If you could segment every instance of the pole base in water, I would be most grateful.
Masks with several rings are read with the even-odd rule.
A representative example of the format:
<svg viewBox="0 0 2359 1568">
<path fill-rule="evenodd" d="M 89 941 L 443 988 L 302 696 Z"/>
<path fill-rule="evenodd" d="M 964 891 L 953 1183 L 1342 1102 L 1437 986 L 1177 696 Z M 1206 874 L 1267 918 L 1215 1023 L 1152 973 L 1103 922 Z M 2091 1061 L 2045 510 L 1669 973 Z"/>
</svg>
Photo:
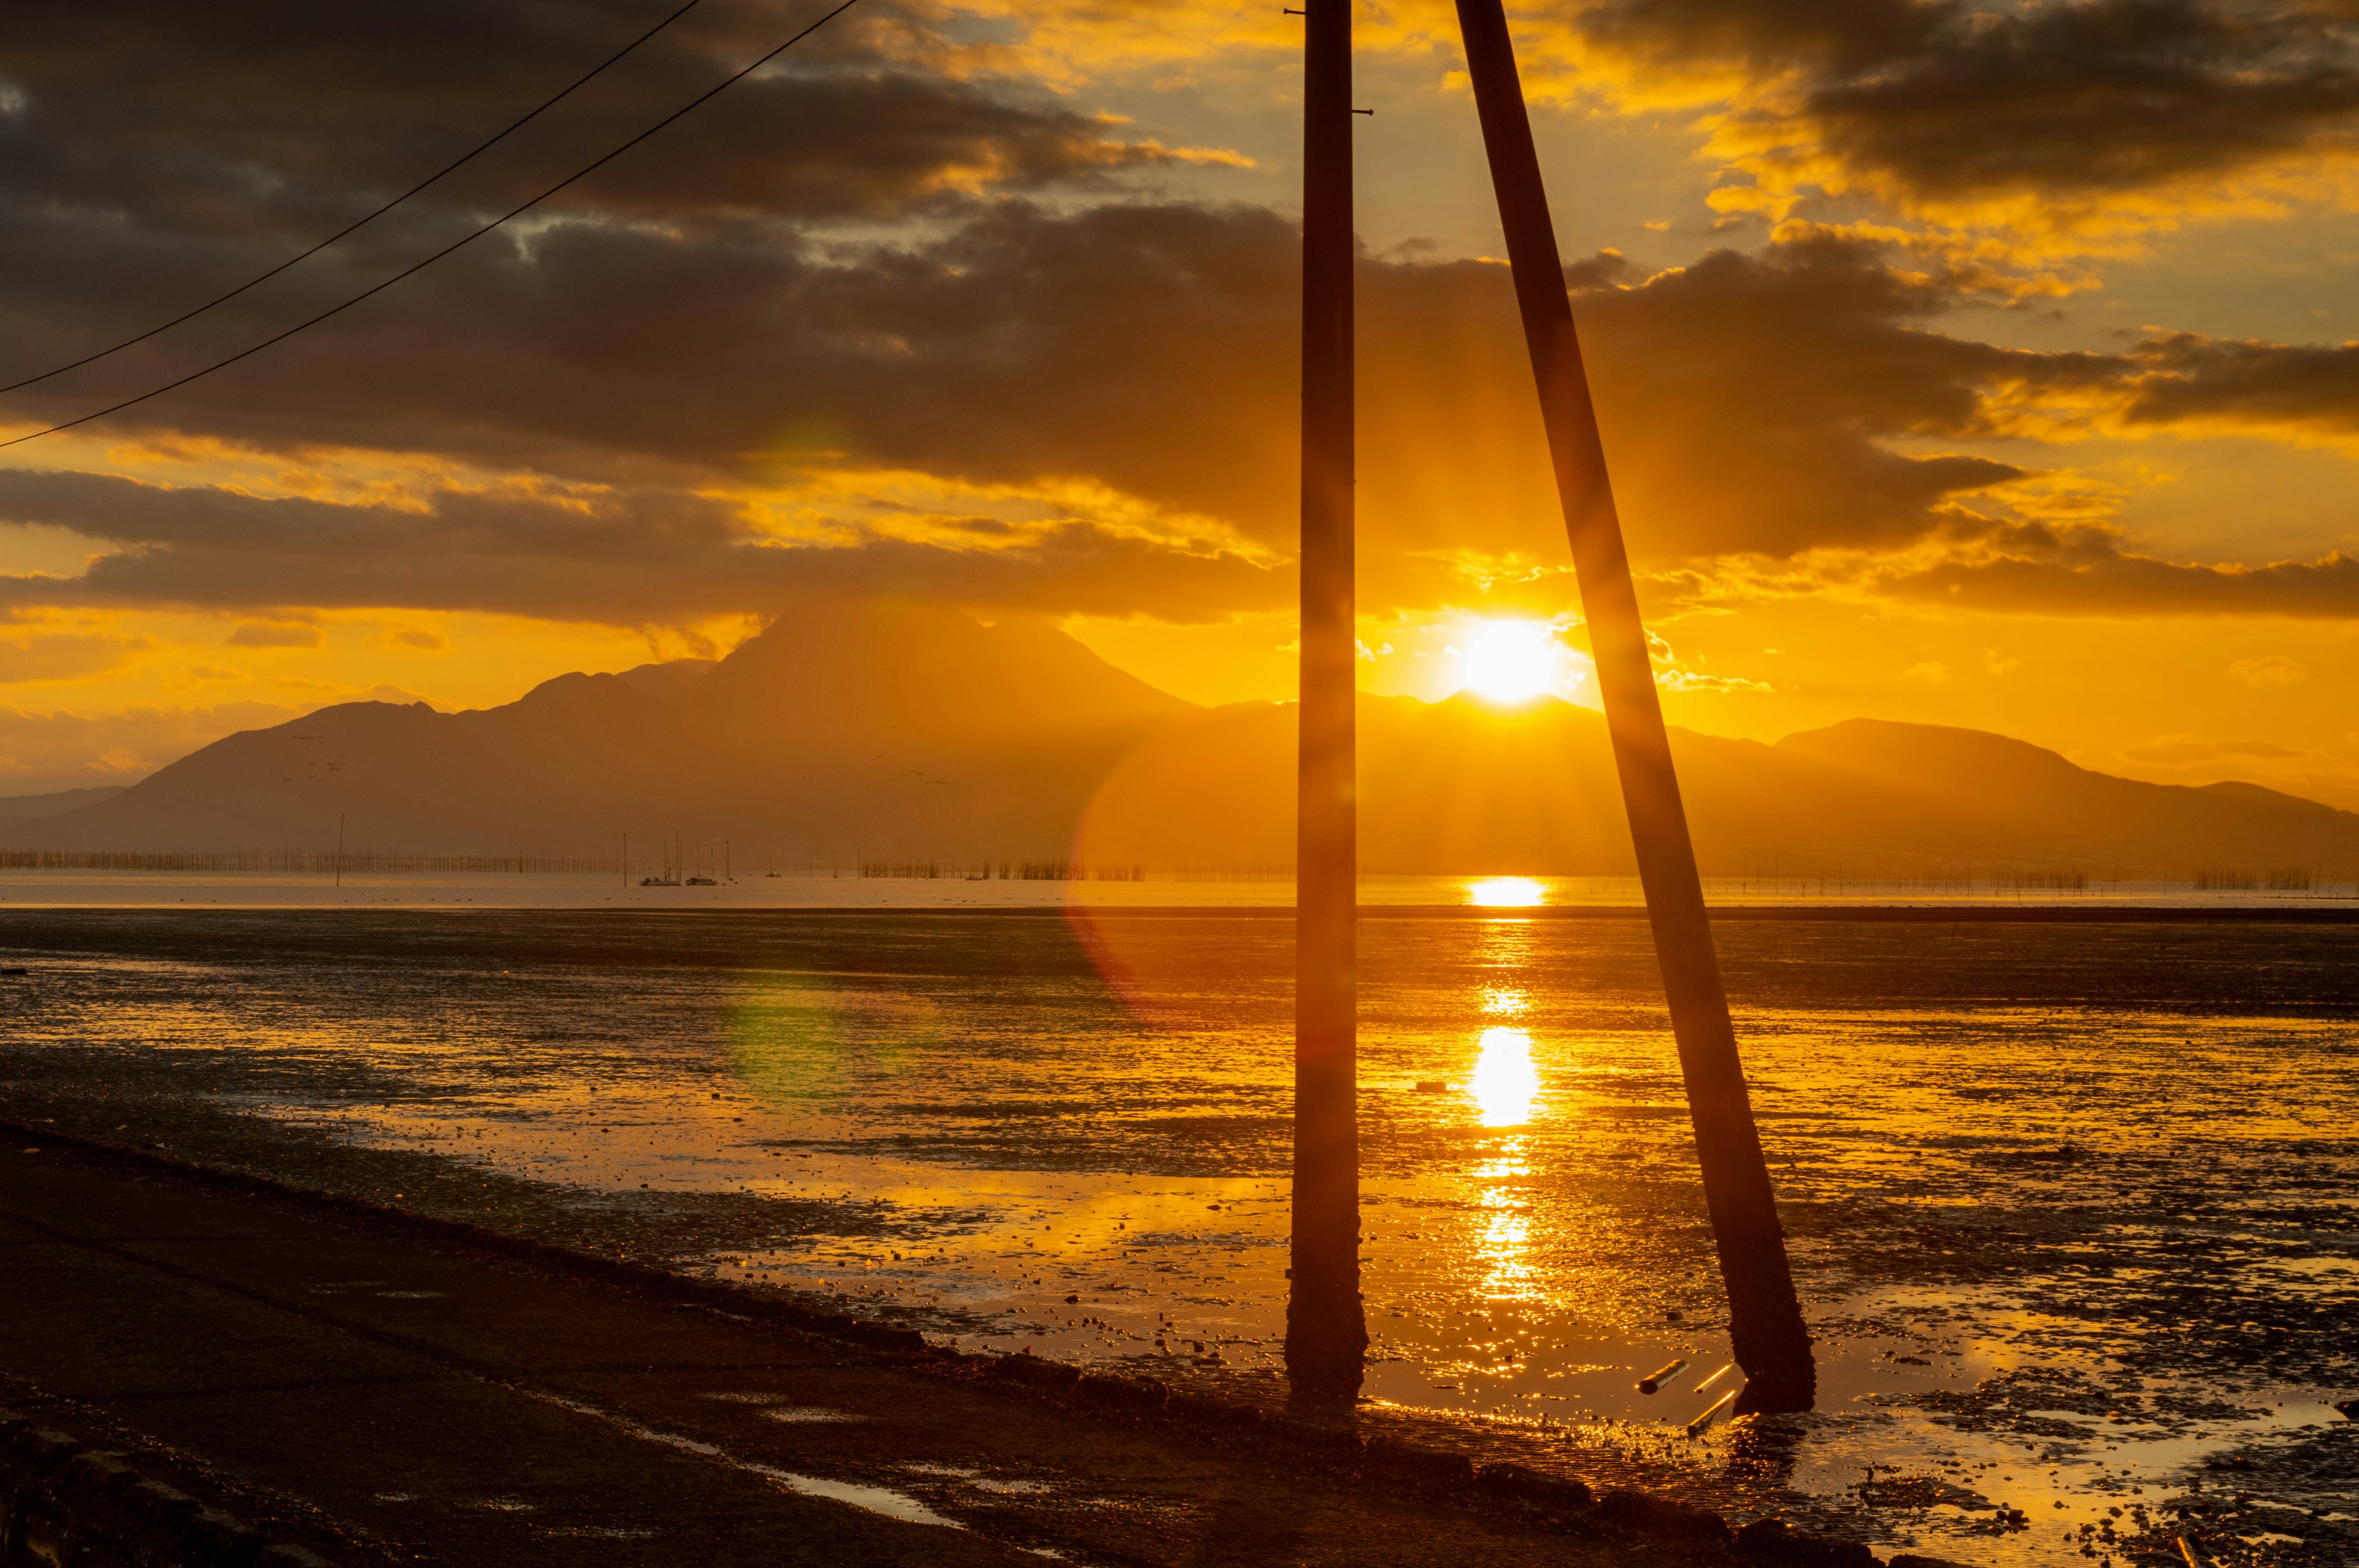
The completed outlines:
<svg viewBox="0 0 2359 1568">
<path fill-rule="evenodd" d="M 1815 1376 L 1763 1376 L 1750 1379 L 1737 1396 L 1732 1413 L 1735 1415 L 1800 1413 L 1815 1408 Z"/>
<path fill-rule="evenodd" d="M 1353 1405 L 1357 1401 L 1363 1384 L 1361 1375 L 1336 1368 L 1323 1376 L 1299 1376 L 1289 1370 L 1289 1394 L 1295 1400 L 1322 1407 Z"/>
<path fill-rule="evenodd" d="M 1299 1267 L 1288 1300 L 1284 1353 L 1288 1379 L 1295 1398 L 1326 1403 L 1354 1400 L 1364 1385 L 1368 1341 L 1354 1266 L 1347 1278 L 1306 1282 Z"/>
<path fill-rule="evenodd" d="M 1287 1354 L 1288 1384 L 1293 1399 L 1323 1405 L 1350 1404 L 1357 1400 L 1364 1381 L 1364 1357 L 1343 1352 L 1299 1356 L 1290 1344 Z"/>
</svg>

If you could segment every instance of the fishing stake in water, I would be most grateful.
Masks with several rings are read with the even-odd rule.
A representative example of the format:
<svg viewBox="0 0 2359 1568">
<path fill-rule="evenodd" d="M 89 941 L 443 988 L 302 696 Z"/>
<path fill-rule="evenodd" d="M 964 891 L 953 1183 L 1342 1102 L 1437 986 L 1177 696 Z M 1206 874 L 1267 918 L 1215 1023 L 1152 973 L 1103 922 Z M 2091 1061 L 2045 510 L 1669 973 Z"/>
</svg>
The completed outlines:
<svg viewBox="0 0 2359 1568">
<path fill-rule="evenodd" d="M 1685 1358 L 1676 1358 L 1665 1366 L 1639 1380 L 1636 1386 L 1639 1393 L 1652 1395 L 1674 1380 L 1688 1364 Z"/>
<path fill-rule="evenodd" d="M 1685 1433 L 1690 1438 L 1699 1435 L 1721 1414 L 1734 1405 L 1742 1390 L 1733 1389 L 1723 1395 L 1711 1405 L 1686 1424 Z"/>
</svg>

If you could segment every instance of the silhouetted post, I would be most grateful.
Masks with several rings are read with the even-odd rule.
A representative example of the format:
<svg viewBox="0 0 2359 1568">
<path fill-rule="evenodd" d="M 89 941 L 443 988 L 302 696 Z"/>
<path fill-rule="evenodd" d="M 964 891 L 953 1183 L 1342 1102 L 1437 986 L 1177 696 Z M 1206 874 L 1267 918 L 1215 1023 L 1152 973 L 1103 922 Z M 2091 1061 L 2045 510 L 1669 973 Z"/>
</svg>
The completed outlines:
<svg viewBox="0 0 2359 1568">
<path fill-rule="evenodd" d="M 346 816 L 340 813 L 338 836 L 335 860 L 335 885 L 340 888 L 342 865 Z"/>
<path fill-rule="evenodd" d="M 1730 1305 L 1733 1349 L 1749 1381 L 1740 1410 L 1807 1410 L 1815 1402 L 1815 1370 L 1727 1007 L 1571 310 L 1501 0 L 1457 0 L 1476 101 L 1594 655 L 1598 678 L 1683 1072 L 1704 1185 Z"/>
<path fill-rule="evenodd" d="M 1321 1397 L 1352 1397 L 1362 1384 L 1367 1339 L 1359 1284 L 1356 1110 L 1356 862 L 1354 789 L 1353 266 L 1350 0 L 1306 0 L 1304 187 L 1295 1128 L 1290 1275 L 1286 1346 L 1288 1374 L 1297 1392 Z"/>
</svg>

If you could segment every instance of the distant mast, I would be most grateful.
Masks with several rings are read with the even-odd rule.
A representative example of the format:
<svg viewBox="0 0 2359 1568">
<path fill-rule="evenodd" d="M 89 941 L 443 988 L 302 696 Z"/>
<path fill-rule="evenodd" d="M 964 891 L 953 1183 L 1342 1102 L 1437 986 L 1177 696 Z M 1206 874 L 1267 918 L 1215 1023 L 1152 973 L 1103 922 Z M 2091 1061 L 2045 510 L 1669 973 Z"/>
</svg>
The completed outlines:
<svg viewBox="0 0 2359 1568">
<path fill-rule="evenodd" d="M 1360 1289 L 1356 1114 L 1356 832 L 1354 790 L 1354 395 L 1351 0 L 1305 0 L 1300 595 L 1296 957 L 1296 1072 L 1290 1280 L 1285 1351 L 1288 1378 L 1299 1393 L 1350 1399 L 1363 1385 L 1367 1338 Z"/>
</svg>

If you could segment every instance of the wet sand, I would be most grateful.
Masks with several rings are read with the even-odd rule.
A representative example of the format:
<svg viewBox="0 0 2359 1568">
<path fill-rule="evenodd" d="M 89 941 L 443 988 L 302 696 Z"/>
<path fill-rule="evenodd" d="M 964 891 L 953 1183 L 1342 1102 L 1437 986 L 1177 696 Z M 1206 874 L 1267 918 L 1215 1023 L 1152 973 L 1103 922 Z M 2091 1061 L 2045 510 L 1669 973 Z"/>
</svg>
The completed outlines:
<svg viewBox="0 0 2359 1568">
<path fill-rule="evenodd" d="M 1366 931 L 1367 1290 L 1376 1351 L 1369 1395 L 1496 1451 L 1534 1454 L 1587 1475 L 1643 1476 L 1742 1516 L 1782 1510 L 1878 1543 L 1995 1565 L 2117 1553 L 2149 1562 L 2190 1528 L 2229 1561 L 2359 1562 L 2359 1429 L 2330 1406 L 2359 1392 L 2359 1239 L 2353 1226 L 2359 929 L 2264 923 L 2020 925 L 1960 919 L 1724 923 L 1720 940 L 1823 1366 L 1819 1414 L 1683 1435 L 1725 1353 L 1715 1278 L 1643 924 L 1500 912 L 1372 918 Z M 2 1102 L 9 1114 L 674 1267 L 842 1302 L 976 1349 L 1009 1348 L 1218 1385 L 1272 1383 L 1283 1285 L 1288 929 L 1278 914 L 1123 914 L 90 913 L 0 914 L 0 940 L 31 973 L 0 979 Z M 1639 1395 L 1636 1377 L 1678 1357 L 1690 1365 L 1664 1392 Z"/>
</svg>

